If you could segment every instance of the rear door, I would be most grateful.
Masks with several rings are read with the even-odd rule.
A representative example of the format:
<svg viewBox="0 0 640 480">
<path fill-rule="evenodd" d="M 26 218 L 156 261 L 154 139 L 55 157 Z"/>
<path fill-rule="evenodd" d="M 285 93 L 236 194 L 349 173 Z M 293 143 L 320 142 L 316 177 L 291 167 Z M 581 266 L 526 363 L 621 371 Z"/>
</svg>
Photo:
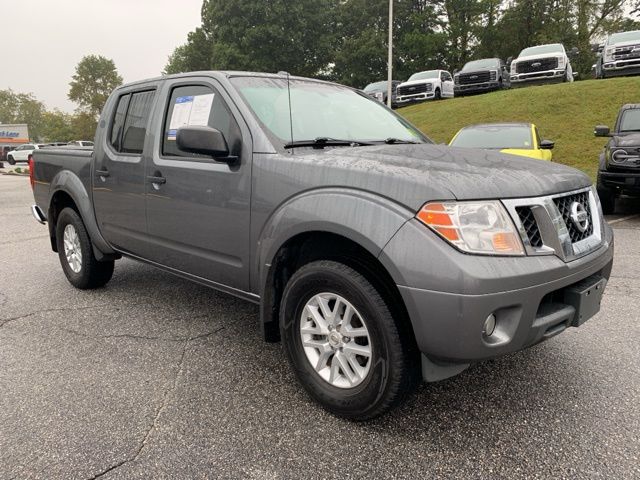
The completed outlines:
<svg viewBox="0 0 640 480">
<path fill-rule="evenodd" d="M 249 291 L 249 247 L 250 225 L 251 163 L 252 150 L 250 133 L 239 112 L 220 84 L 211 78 L 189 78 L 166 81 L 162 96 L 167 99 L 161 114 L 162 122 L 156 130 L 157 136 L 147 171 L 147 218 L 150 242 L 147 258 L 161 264 L 237 290 Z M 238 158 L 234 163 L 221 162 L 208 157 L 180 151 L 176 144 L 176 131 L 182 125 L 207 125 L 221 131 L 227 140 L 231 154 Z"/>
<path fill-rule="evenodd" d="M 144 251 L 146 233 L 147 235 L 145 208 L 145 165 L 143 154 L 149 124 L 156 93 L 155 88 L 148 88 L 124 92 L 115 100 L 106 135 L 102 135 L 101 145 L 94 149 L 93 188 L 93 200 L 96 218 L 100 229 L 105 238 L 117 249 L 140 256 Z"/>
</svg>

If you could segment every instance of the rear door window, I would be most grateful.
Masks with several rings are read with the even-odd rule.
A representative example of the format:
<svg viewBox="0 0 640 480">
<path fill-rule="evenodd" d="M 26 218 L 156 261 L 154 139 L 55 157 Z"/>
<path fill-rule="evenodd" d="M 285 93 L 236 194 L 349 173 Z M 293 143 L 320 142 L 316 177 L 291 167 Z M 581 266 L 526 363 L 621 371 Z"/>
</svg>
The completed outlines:
<svg viewBox="0 0 640 480">
<path fill-rule="evenodd" d="M 147 126 L 155 95 L 155 91 L 146 91 L 144 92 L 132 93 L 124 123 L 121 144 L 121 152 L 131 154 L 142 154 L 146 135 Z"/>
<path fill-rule="evenodd" d="M 120 97 L 116 108 L 111 127 L 110 136 L 110 144 L 117 152 L 121 151 L 121 142 L 124 123 L 130 95 L 128 94 Z M 69 144 L 78 145 L 75 141 Z"/>
</svg>

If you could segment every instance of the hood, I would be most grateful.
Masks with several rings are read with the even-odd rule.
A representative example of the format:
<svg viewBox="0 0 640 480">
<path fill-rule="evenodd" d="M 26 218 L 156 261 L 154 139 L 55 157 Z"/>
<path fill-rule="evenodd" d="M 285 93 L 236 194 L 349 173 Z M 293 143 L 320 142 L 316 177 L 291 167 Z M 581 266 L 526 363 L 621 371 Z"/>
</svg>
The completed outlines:
<svg viewBox="0 0 640 480">
<path fill-rule="evenodd" d="M 440 145 L 420 144 L 416 145 L 389 145 L 351 148 L 337 148 L 320 151 L 306 149 L 292 156 L 291 160 L 282 165 L 283 173 L 294 174 L 297 178 L 318 180 L 323 185 L 350 187 L 370 191 L 394 200 L 416 211 L 428 200 L 452 200 L 497 199 L 531 197 L 567 192 L 592 185 L 591 179 L 581 172 L 572 168 L 549 162 L 483 150 L 456 148 Z M 320 179 L 318 165 L 322 165 Z"/>
<path fill-rule="evenodd" d="M 398 88 L 407 86 L 423 84 L 428 83 L 433 83 L 439 80 L 440 79 L 435 78 L 431 78 L 429 79 L 424 79 L 409 81 L 403 83 L 398 86 Z"/>
<path fill-rule="evenodd" d="M 516 63 L 516 62 L 533 60 L 540 59 L 556 57 L 565 57 L 565 54 L 561 52 L 553 52 L 553 53 L 525 56 L 516 58 L 513 62 Z"/>
<path fill-rule="evenodd" d="M 489 66 L 491 67 L 478 68 L 466 70 L 462 70 L 458 72 L 455 74 L 456 76 L 460 74 L 471 74 L 480 72 L 491 71 L 497 71 L 501 69 L 497 66 Z"/>
<path fill-rule="evenodd" d="M 611 140 L 612 146 L 621 147 L 640 147 L 640 132 L 636 133 L 631 133 L 624 135 L 614 135 Z"/>
<path fill-rule="evenodd" d="M 627 46 L 640 45 L 640 38 L 638 38 L 638 39 L 626 41 L 617 42 L 613 44 L 604 46 L 606 51 L 607 48 L 616 48 L 623 47 Z"/>
</svg>

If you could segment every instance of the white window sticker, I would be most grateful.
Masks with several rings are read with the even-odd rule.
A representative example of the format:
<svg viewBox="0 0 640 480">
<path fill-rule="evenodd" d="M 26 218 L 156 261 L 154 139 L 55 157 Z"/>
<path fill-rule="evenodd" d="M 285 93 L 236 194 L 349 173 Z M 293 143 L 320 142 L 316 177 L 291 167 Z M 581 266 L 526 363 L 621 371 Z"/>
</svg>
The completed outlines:
<svg viewBox="0 0 640 480">
<path fill-rule="evenodd" d="M 184 126 L 207 126 L 208 124 L 214 98 L 214 93 L 195 96 L 185 96 L 176 98 L 167 136 L 167 140 L 176 140 L 177 130 Z"/>
</svg>

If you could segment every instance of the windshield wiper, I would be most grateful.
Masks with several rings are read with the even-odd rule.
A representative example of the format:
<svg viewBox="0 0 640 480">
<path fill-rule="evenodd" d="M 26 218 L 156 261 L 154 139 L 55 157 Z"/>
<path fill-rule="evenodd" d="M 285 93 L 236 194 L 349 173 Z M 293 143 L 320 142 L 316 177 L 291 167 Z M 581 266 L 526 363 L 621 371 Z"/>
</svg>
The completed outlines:
<svg viewBox="0 0 640 480">
<path fill-rule="evenodd" d="M 386 144 L 391 144 L 389 145 L 396 144 L 418 144 L 422 142 L 419 142 L 410 140 L 406 140 L 395 138 L 388 138 L 384 140 L 385 145 Z"/>
<path fill-rule="evenodd" d="M 326 137 L 317 137 L 316 139 L 310 140 L 299 140 L 290 142 L 285 144 L 284 148 L 304 147 L 308 146 L 320 149 L 331 146 L 362 146 L 373 145 L 369 142 L 353 140 L 345 140 Z"/>
</svg>

